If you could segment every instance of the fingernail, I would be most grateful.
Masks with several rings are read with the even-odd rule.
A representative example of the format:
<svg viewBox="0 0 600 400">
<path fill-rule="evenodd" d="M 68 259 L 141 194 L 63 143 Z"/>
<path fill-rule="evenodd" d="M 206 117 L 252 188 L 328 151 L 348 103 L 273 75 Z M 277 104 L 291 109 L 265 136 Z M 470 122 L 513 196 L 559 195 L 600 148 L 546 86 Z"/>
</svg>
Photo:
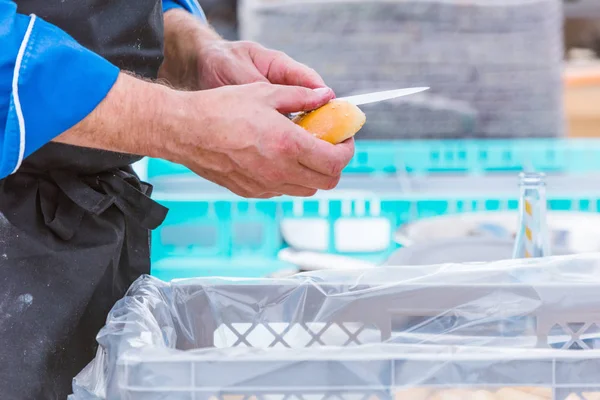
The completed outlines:
<svg viewBox="0 0 600 400">
<path fill-rule="evenodd" d="M 330 95 L 332 91 L 330 88 L 326 87 L 322 88 L 313 89 L 315 93 L 316 93 L 320 96 Z"/>
</svg>

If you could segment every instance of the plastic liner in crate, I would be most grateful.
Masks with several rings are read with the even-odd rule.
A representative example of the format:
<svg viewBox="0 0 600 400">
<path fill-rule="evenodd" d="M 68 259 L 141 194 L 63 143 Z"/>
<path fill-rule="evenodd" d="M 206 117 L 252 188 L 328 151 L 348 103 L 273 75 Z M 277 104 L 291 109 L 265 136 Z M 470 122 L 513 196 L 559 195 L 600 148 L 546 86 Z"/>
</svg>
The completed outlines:
<svg viewBox="0 0 600 400">
<path fill-rule="evenodd" d="M 397 103 L 391 113 L 392 104 L 380 103 L 365 109 L 368 118 L 377 116 L 377 124 L 366 126 L 362 137 L 390 137 L 403 138 L 476 136 L 481 137 L 553 137 L 565 135 L 562 98 L 563 18 L 561 0 L 391 0 L 384 1 L 332 0 L 243 0 L 239 10 L 240 36 L 285 52 L 319 71 L 327 83 L 339 94 L 415 86 L 430 86 L 431 93 L 464 103 L 477 111 L 475 124 L 456 124 L 461 115 L 446 109 L 419 110 L 408 104 Z M 411 120 L 412 115 L 427 114 L 427 119 Z M 407 129 L 389 129 L 407 124 Z"/>
<path fill-rule="evenodd" d="M 96 359 L 74 379 L 74 399 L 227 399 L 229 395 L 255 396 L 268 400 L 271 395 L 298 396 L 324 394 L 352 399 L 359 393 L 380 396 L 381 400 L 396 396 L 394 391 L 417 386 L 432 389 L 464 388 L 496 391 L 500 388 L 540 387 L 554 393 L 554 399 L 566 399 L 573 391 L 600 392 L 598 340 L 600 317 L 600 255 L 582 255 L 568 257 L 475 264 L 370 269 L 361 271 L 325 271 L 283 279 L 194 279 L 167 283 L 145 276 L 133 284 L 127 296 L 115 305 L 98 337 L 100 345 Z M 441 345 L 464 346 L 440 349 Z"/>
</svg>

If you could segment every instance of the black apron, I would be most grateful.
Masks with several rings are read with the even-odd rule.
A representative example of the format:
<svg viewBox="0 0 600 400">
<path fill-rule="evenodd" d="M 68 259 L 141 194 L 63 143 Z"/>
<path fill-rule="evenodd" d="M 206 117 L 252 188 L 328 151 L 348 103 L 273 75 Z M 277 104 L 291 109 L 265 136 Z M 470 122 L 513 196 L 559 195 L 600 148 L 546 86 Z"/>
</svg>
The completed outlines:
<svg viewBox="0 0 600 400">
<path fill-rule="evenodd" d="M 167 210 L 149 198 L 151 187 L 139 181 L 129 165 L 139 159 L 133 156 L 50 143 L 26 159 L 18 172 L 0 181 L 0 400 L 25 400 L 65 399 L 71 392 L 72 378 L 94 357 L 97 345 L 94 337 L 104 324 L 108 311 L 138 276 L 150 272 L 149 249 L 149 232 L 163 221 Z M 163 25 L 161 0 L 16 0 L 19 13 L 33 13 L 66 31 L 84 46 L 98 53 L 121 68 L 154 79 L 162 61 Z"/>
</svg>

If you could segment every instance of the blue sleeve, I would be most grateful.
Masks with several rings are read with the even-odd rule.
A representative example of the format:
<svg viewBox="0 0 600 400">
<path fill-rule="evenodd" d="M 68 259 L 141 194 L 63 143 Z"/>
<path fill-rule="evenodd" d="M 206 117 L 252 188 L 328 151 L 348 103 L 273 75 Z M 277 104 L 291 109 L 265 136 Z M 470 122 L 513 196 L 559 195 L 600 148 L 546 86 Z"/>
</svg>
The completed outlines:
<svg viewBox="0 0 600 400">
<path fill-rule="evenodd" d="M 167 11 L 174 8 L 181 8 L 186 10 L 199 18 L 206 23 L 206 17 L 202 9 L 197 0 L 163 0 L 163 12 Z"/>
<path fill-rule="evenodd" d="M 33 15 L 29 16 L 18 14 L 16 4 L 8 0 L 0 0 L 0 88 L 0 178 L 5 177 L 18 169 L 23 159 L 86 117 L 104 98 L 114 84 L 119 74 L 119 69 L 98 55 L 84 48 L 65 32 Z"/>
</svg>

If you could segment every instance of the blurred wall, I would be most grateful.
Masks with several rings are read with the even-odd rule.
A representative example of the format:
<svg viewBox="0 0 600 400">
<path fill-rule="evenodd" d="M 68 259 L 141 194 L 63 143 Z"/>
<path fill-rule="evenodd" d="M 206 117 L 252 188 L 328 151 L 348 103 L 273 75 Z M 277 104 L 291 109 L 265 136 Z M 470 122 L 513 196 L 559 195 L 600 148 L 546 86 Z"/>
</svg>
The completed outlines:
<svg viewBox="0 0 600 400">
<path fill-rule="evenodd" d="M 200 3 L 207 16 L 207 17 L 211 24 L 217 31 L 220 35 L 229 40 L 238 40 L 237 17 L 237 0 L 200 0 Z"/>
<path fill-rule="evenodd" d="M 564 48 L 566 53 L 575 48 L 590 48 L 600 57 L 600 0 L 563 0 L 565 20 L 564 27 Z M 239 38 L 238 29 L 238 0 L 200 0 L 211 22 L 218 32 L 226 38 L 233 40 Z M 444 125 L 447 132 L 464 132 L 474 126 L 473 116 L 477 114 L 477 110 L 468 104 L 438 98 L 432 107 L 437 109 L 438 120 Z M 589 102 L 589 88 L 585 94 L 585 101 L 573 102 L 572 97 L 580 98 L 573 94 L 570 87 L 566 97 L 567 112 L 571 134 L 582 136 L 581 130 L 574 129 L 572 121 L 574 112 L 581 115 L 582 109 L 580 105 Z M 379 131 L 371 132 L 362 132 L 360 137 L 386 137 L 388 133 Z M 594 116 L 594 123 L 586 131 L 585 136 L 590 135 L 587 131 L 596 132 L 598 126 L 596 113 Z M 386 110 L 380 106 L 379 113 L 384 115 L 394 110 L 392 106 L 387 106 L 393 110 Z M 418 112 L 412 112 L 413 119 L 427 118 Z M 379 117 L 377 110 L 369 110 L 370 116 L 376 116 L 369 121 Z M 411 103 L 419 103 L 418 99 L 412 99 Z M 272 0 L 273 3 L 281 2 L 285 0 Z M 597 104 L 597 96 L 591 103 Z M 578 88 L 577 95 L 583 90 Z M 390 127 L 382 129 L 389 131 Z"/>
<path fill-rule="evenodd" d="M 565 134 L 562 87 L 563 55 L 563 15 L 562 0 L 534 0 L 518 1 L 496 0 L 404 0 L 400 1 L 312 0 L 244 0 L 240 3 L 239 16 L 241 37 L 281 50 L 316 69 L 339 95 L 412 86 L 430 86 L 431 90 L 423 94 L 363 107 L 369 121 L 361 133 L 361 138 L 465 138 L 557 137 Z"/>
</svg>

